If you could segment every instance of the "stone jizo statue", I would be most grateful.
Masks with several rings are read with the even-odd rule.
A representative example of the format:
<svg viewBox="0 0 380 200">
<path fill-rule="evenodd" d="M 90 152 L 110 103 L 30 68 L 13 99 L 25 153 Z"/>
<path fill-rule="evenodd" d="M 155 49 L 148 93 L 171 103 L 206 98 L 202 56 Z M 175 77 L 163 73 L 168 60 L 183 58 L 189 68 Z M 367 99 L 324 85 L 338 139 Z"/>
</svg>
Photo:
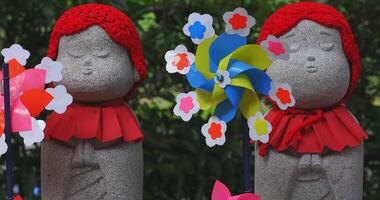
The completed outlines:
<svg viewBox="0 0 380 200">
<path fill-rule="evenodd" d="M 255 193 L 261 196 L 262 200 L 357 200 L 362 199 L 363 176 L 363 141 L 367 136 L 353 115 L 349 112 L 344 103 L 352 93 L 357 82 L 361 67 L 359 53 L 351 29 L 343 15 L 331 7 L 320 3 L 304 2 L 289 5 L 281 8 L 268 18 L 263 27 L 259 37 L 258 44 L 269 35 L 275 35 L 290 46 L 291 53 L 289 60 L 276 60 L 270 67 L 267 72 L 274 82 L 287 83 L 292 87 L 292 92 L 296 103 L 295 107 L 284 111 L 275 106 L 266 114 L 266 119 L 272 123 L 273 129 L 268 143 L 258 145 L 255 160 Z"/>
<path fill-rule="evenodd" d="M 133 112 L 126 103 L 134 90 L 146 75 L 145 63 L 139 38 L 132 21 L 120 11 L 110 6 L 98 4 L 86 4 L 72 8 L 64 13 L 58 20 L 52 32 L 48 52 L 48 56 L 59 61 L 63 64 L 63 80 L 59 83 L 66 86 L 68 92 L 74 96 L 74 102 L 63 115 L 53 114 L 48 117 L 45 133 L 47 138 L 42 145 L 42 161 L 41 165 L 42 181 L 42 200 L 83 200 L 87 199 L 138 200 L 143 200 L 143 157 L 142 142 L 143 136 Z"/>
</svg>

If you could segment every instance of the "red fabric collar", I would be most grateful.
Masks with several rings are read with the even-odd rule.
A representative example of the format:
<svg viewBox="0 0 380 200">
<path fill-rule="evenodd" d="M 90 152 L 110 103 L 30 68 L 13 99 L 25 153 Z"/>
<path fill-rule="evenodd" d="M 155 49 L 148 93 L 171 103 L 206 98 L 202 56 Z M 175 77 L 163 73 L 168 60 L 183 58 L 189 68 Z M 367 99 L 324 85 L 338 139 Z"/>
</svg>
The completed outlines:
<svg viewBox="0 0 380 200">
<path fill-rule="evenodd" d="M 269 142 L 264 144 L 259 144 L 259 155 L 265 156 L 266 151 L 269 146 L 273 147 L 276 151 L 281 152 L 291 148 L 298 153 L 322 153 L 327 148 L 333 151 L 341 151 L 348 147 L 354 147 L 360 144 L 363 139 L 367 139 L 368 136 L 344 105 L 340 105 L 327 109 L 316 109 L 312 110 L 290 109 L 284 111 L 275 107 L 264 117 L 273 125 Z"/>
<path fill-rule="evenodd" d="M 83 104 L 75 102 L 68 107 L 65 113 L 61 114 L 53 113 L 48 117 L 45 132 L 45 139 L 53 138 L 60 141 L 67 142 L 72 138 L 85 139 L 90 139 L 95 138 L 101 142 L 107 142 L 122 138 L 127 142 L 143 140 L 143 135 L 133 112 L 122 98 L 115 100 L 100 104 Z"/>
</svg>

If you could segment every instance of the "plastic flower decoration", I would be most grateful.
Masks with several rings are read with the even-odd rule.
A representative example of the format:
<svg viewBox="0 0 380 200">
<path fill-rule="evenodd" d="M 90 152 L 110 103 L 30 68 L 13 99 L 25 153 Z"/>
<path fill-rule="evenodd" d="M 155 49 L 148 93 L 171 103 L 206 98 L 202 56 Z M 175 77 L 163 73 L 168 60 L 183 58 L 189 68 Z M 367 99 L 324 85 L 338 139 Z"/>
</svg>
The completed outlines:
<svg viewBox="0 0 380 200">
<path fill-rule="evenodd" d="M 292 94 L 292 90 L 289 84 L 285 83 L 280 84 L 272 83 L 272 88 L 269 93 L 269 97 L 274 101 L 281 110 L 285 110 L 289 108 L 289 107 L 293 107 L 295 104 L 295 100 Z"/>
<path fill-rule="evenodd" d="M 226 129 L 226 124 L 224 121 L 220 121 L 216 116 L 212 116 L 211 118 L 210 116 L 208 123 L 203 125 L 201 129 L 202 134 L 203 134 L 206 139 L 206 144 L 210 147 L 212 147 L 216 145 L 216 144 L 221 145 L 223 145 L 224 144 L 226 139 L 225 135 Z"/>
<path fill-rule="evenodd" d="M 234 9 L 236 10 L 230 12 L 226 12 L 223 16 L 223 18 L 226 24 L 225 28 L 225 32 L 231 34 L 237 34 L 243 37 L 247 37 L 250 33 L 250 29 L 256 24 L 256 19 L 248 14 L 246 10 L 243 8 L 238 8 Z"/>
<path fill-rule="evenodd" d="M 165 59 L 167 63 L 166 68 L 166 70 L 170 73 L 175 73 L 177 72 L 181 74 L 186 74 L 190 71 L 190 67 L 194 62 L 195 58 L 193 54 L 187 51 L 186 47 L 183 45 L 179 45 L 173 50 L 168 51 L 165 55 Z"/>
<path fill-rule="evenodd" d="M 188 121 L 191 119 L 192 115 L 198 112 L 200 107 L 198 102 L 197 99 L 196 93 L 192 91 L 193 92 L 185 93 L 180 93 L 176 98 L 176 103 L 177 103 L 173 110 L 175 115 L 181 117 L 183 121 Z"/>
<path fill-rule="evenodd" d="M 289 48 L 288 44 L 282 42 L 276 37 L 272 35 L 269 35 L 266 40 L 262 41 L 260 44 L 267 52 L 270 59 L 274 61 L 275 60 L 280 59 L 284 60 L 288 60 L 289 58 L 290 46 Z"/>
<path fill-rule="evenodd" d="M 254 116 L 250 117 L 247 122 L 248 123 L 249 131 L 249 135 L 252 140 L 256 141 L 258 140 L 263 143 L 267 143 L 269 139 L 269 133 L 270 133 L 272 129 L 272 125 L 266 120 L 264 118 L 263 114 L 259 112 L 257 112 Z"/>
<path fill-rule="evenodd" d="M 66 108 L 73 100 L 71 95 L 67 93 L 65 88 L 62 84 L 54 88 L 49 88 L 45 90 L 45 84 L 54 81 L 60 81 L 62 78 L 61 72 L 62 66 L 59 62 L 53 61 L 49 58 L 43 58 L 40 64 L 35 67 L 37 68 L 27 69 L 24 67 L 26 61 L 31 54 L 16 43 L 9 48 L 5 48 L 0 52 L 4 57 L 4 62 L 8 63 L 9 69 L 10 103 L 11 125 L 11 132 L 19 132 L 20 135 L 24 140 L 25 145 L 29 146 L 37 142 L 41 142 L 44 137 L 43 130 L 45 127 L 45 122 L 42 120 L 37 120 L 36 117 L 45 109 L 54 110 L 59 113 L 63 113 L 66 109 Z M 0 98 L 0 138 L 4 137 L 4 98 Z M 1 138 L 0 141 L 0 150 L 4 150 L 6 144 Z M 3 79 L 3 76 L 1 72 L 0 78 Z M 5 151 L 0 151 L 1 154 L 5 153 Z M 59 92 L 50 92 L 53 91 L 59 90 Z"/>
<path fill-rule="evenodd" d="M 204 14 L 202 15 L 198 13 L 193 13 L 189 15 L 188 19 L 188 23 L 183 27 L 183 31 L 185 35 L 189 36 L 195 44 L 199 44 L 206 39 L 212 38 L 214 36 L 215 32 L 212 26 L 213 22 L 213 20 L 212 16 L 208 14 Z"/>
</svg>

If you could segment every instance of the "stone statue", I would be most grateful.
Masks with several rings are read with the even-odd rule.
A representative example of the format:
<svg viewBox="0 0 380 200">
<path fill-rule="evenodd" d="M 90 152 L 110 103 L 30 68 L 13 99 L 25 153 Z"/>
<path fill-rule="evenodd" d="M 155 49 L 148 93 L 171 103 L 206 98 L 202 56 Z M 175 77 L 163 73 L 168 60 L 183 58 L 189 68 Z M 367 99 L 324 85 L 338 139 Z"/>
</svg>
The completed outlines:
<svg viewBox="0 0 380 200">
<path fill-rule="evenodd" d="M 275 107 L 266 115 L 266 119 L 272 122 L 273 129 L 270 135 L 270 141 L 265 144 L 258 144 L 255 159 L 255 193 L 261 196 L 262 200 L 362 200 L 363 173 L 363 141 L 367 136 L 351 113 L 346 109 L 343 103 L 351 94 L 356 84 L 361 69 L 359 54 L 352 32 L 345 18 L 332 7 L 320 3 L 305 2 L 288 5 L 278 10 L 266 21 L 260 34 L 258 42 L 262 41 L 269 35 L 275 35 L 288 44 L 291 52 L 289 60 L 278 60 L 273 63 L 267 72 L 274 82 L 287 83 L 292 87 L 292 93 L 296 102 L 295 108 L 283 111 Z"/>
<path fill-rule="evenodd" d="M 55 59 L 63 64 L 63 78 L 60 84 L 64 84 L 74 99 L 74 103 L 68 107 L 67 111 L 63 115 L 53 114 L 47 118 L 46 139 L 42 145 L 41 179 L 43 200 L 79 200 L 102 199 L 123 200 L 127 199 L 136 200 L 143 200 L 143 158 L 142 141 L 143 137 L 136 119 L 131 109 L 126 105 L 126 100 L 137 86 L 146 76 L 145 63 L 140 41 L 132 21 L 120 11 L 110 6 L 92 3 L 78 6 L 66 11 L 58 20 L 52 32 L 48 53 L 49 58 Z"/>
</svg>

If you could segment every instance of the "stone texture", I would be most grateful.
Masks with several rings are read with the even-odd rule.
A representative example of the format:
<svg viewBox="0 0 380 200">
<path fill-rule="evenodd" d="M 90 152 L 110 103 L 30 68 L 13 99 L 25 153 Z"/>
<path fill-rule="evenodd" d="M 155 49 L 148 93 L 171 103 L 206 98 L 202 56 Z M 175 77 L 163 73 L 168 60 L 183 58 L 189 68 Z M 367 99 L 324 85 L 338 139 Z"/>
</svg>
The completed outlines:
<svg viewBox="0 0 380 200">
<path fill-rule="evenodd" d="M 263 200 L 362 200 L 363 172 L 363 160 L 364 156 L 363 144 L 353 149 L 347 149 L 339 153 L 335 152 L 330 152 L 323 154 L 299 154 L 289 151 L 283 153 L 279 153 L 272 149 L 269 149 L 266 156 L 262 157 L 256 154 L 255 157 L 255 193 L 260 195 Z"/>
<path fill-rule="evenodd" d="M 337 103 L 343 98 L 347 91 L 350 79 L 350 70 L 348 61 L 343 51 L 341 39 L 339 31 L 322 26 L 310 20 L 303 20 L 296 26 L 287 33 L 279 38 L 289 44 L 290 48 L 294 51 L 291 55 L 289 60 L 278 60 L 274 62 L 266 72 L 274 81 L 281 83 L 289 83 L 292 88 L 296 103 L 296 108 L 303 108 L 307 109 L 328 107 Z"/>
<path fill-rule="evenodd" d="M 328 152 L 321 154 L 298 154 L 291 150 L 281 153 L 269 148 L 267 154 L 264 158 L 256 154 L 255 159 L 255 193 L 260 195 L 263 200 L 355 200 L 362 199 L 363 160 L 364 156 L 363 145 L 352 149 L 346 149 L 341 152 Z M 299 24 L 279 38 L 288 43 L 293 52 L 288 61 L 278 60 L 273 63 L 266 73 L 275 81 L 281 83 L 287 83 L 291 85 L 296 102 L 295 107 L 303 109 L 322 108 L 337 104 L 345 95 L 349 86 L 350 76 L 349 64 L 342 48 L 341 38 L 338 30 L 328 28 L 309 20 L 302 20 Z"/>
<path fill-rule="evenodd" d="M 110 200 L 143 200 L 143 157 L 142 142 L 126 143 L 122 141 L 115 141 L 107 143 L 100 143 L 95 140 L 86 140 L 72 139 L 68 144 L 53 140 L 44 141 L 42 145 L 41 176 L 42 200 Z M 113 42 L 104 30 L 95 25 L 77 34 L 61 37 L 57 60 L 63 64 L 63 79 L 60 83 L 66 86 L 68 90 L 73 96 L 74 100 L 89 103 L 106 101 L 124 97 L 132 87 L 139 79 L 138 73 L 131 64 L 127 50 L 119 45 Z"/>
</svg>

